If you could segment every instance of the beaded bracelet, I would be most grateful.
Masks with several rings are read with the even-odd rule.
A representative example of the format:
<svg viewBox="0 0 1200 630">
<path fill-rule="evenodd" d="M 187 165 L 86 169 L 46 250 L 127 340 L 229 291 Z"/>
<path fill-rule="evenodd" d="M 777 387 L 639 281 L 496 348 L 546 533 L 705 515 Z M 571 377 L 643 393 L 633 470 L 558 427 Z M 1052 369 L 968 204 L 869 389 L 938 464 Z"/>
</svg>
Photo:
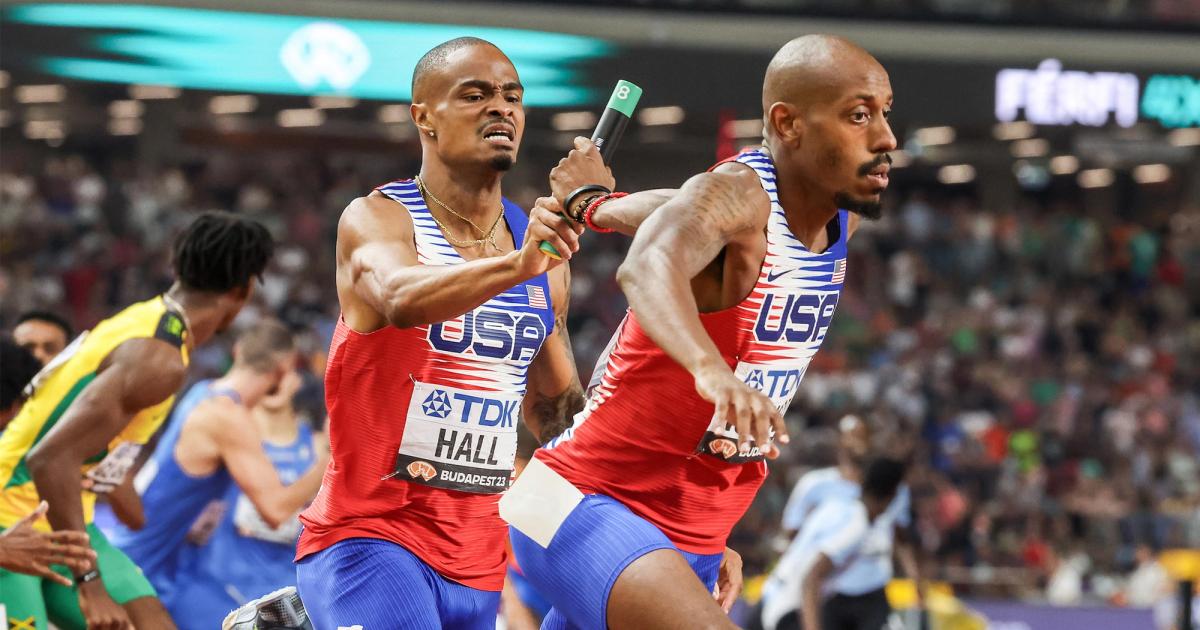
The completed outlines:
<svg viewBox="0 0 1200 630">
<path fill-rule="evenodd" d="M 596 210 L 604 203 L 610 200 L 627 196 L 629 193 L 621 192 L 614 192 L 602 196 L 589 204 L 583 214 L 583 219 L 586 226 L 590 229 L 599 233 L 610 233 L 616 231 L 609 228 L 604 228 L 594 223 L 593 216 Z"/>
<path fill-rule="evenodd" d="M 588 184 L 579 187 L 568 194 L 564 200 L 563 208 L 568 217 L 578 221 L 580 217 L 572 216 L 571 210 L 577 200 L 580 196 L 589 192 L 597 192 L 601 194 L 610 194 L 612 191 L 606 187 L 596 184 Z"/>
<path fill-rule="evenodd" d="M 578 215 L 567 211 L 564 215 L 574 223 L 584 223 L 584 214 L 589 205 L 611 193 L 597 193 L 585 197 L 580 203 L 574 205 L 580 208 Z"/>
</svg>

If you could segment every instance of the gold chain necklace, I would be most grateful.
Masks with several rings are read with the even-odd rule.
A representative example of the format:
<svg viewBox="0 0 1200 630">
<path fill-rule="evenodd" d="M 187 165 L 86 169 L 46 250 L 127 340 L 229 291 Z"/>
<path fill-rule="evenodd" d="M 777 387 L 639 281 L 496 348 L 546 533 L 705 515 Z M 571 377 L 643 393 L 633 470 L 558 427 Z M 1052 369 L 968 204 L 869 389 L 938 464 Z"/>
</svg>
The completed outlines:
<svg viewBox="0 0 1200 630">
<path fill-rule="evenodd" d="M 462 240 L 453 236 L 448 228 L 431 211 L 430 215 L 442 231 L 445 237 L 453 244 L 460 247 L 476 247 L 490 243 L 494 249 L 500 250 L 494 237 L 500 221 L 503 216 L 503 206 L 489 230 L 485 231 L 472 221 L 454 210 L 435 196 L 426 188 L 419 175 L 413 178 L 420 193 L 451 214 L 472 226 L 475 230 L 484 235 L 481 239 Z"/>
</svg>

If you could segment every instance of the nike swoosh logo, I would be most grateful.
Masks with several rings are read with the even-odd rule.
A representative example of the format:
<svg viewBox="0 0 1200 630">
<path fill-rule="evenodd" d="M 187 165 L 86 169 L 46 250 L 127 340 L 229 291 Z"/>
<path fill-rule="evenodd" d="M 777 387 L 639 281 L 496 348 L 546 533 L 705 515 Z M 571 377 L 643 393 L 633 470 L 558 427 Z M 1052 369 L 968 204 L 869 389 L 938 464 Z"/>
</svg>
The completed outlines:
<svg viewBox="0 0 1200 630">
<path fill-rule="evenodd" d="M 768 270 L 767 279 L 768 282 L 773 282 L 777 279 L 783 276 L 795 271 L 795 269 L 784 269 L 777 273 L 773 270 Z"/>
</svg>

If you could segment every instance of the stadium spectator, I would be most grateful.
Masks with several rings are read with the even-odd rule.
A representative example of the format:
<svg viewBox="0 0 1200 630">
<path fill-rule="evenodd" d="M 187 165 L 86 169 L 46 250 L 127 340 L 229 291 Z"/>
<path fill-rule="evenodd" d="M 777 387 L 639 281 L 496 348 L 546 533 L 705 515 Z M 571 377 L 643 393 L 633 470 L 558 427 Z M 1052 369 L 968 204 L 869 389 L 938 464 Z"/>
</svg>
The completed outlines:
<svg viewBox="0 0 1200 630">
<path fill-rule="evenodd" d="M 71 326 L 62 317 L 47 311 L 29 311 L 19 316 L 13 331 L 13 338 L 17 344 L 33 353 L 40 363 L 44 365 L 65 348 L 73 336 Z"/>
</svg>

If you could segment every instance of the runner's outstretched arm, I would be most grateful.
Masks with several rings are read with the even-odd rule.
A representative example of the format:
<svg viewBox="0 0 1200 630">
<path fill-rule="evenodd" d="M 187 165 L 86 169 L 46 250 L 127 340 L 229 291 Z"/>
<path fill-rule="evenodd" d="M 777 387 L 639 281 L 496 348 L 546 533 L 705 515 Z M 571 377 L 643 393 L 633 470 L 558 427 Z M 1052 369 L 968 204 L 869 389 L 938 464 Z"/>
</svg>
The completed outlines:
<svg viewBox="0 0 1200 630">
<path fill-rule="evenodd" d="M 736 427 L 742 441 L 741 450 L 748 451 L 751 437 L 759 444 L 768 444 L 768 429 L 772 427 L 786 443 L 786 429 L 781 415 L 768 398 L 737 378 L 702 325 L 691 283 L 728 245 L 761 239 L 770 211 L 770 202 L 752 170 L 739 166 L 735 171 L 702 173 L 689 179 L 675 196 L 651 214 L 641 226 L 616 276 L 639 323 L 654 342 L 693 376 L 700 396 L 715 405 L 715 415 Z"/>
<path fill-rule="evenodd" d="M 679 189 L 654 189 L 630 194 L 601 204 L 594 213 L 592 219 L 593 223 L 602 228 L 609 229 L 628 236 L 634 236 L 638 228 L 652 213 L 679 193 Z"/>
<path fill-rule="evenodd" d="M 501 256 L 487 257 L 455 265 L 419 265 L 417 260 L 411 219 L 398 203 L 375 191 L 370 196 L 357 199 L 346 208 L 339 222 L 337 243 L 339 272 L 348 274 L 346 285 L 392 325 L 403 328 L 449 320 L 473 309 L 512 286 L 544 272 L 559 264 L 536 249 L 542 240 L 547 240 L 568 258 L 578 249 L 578 234 L 582 229 L 568 226 L 555 230 L 531 219 L 526 240 L 520 249 Z M 528 239 L 529 234 L 535 235 L 537 240 Z"/>
</svg>

